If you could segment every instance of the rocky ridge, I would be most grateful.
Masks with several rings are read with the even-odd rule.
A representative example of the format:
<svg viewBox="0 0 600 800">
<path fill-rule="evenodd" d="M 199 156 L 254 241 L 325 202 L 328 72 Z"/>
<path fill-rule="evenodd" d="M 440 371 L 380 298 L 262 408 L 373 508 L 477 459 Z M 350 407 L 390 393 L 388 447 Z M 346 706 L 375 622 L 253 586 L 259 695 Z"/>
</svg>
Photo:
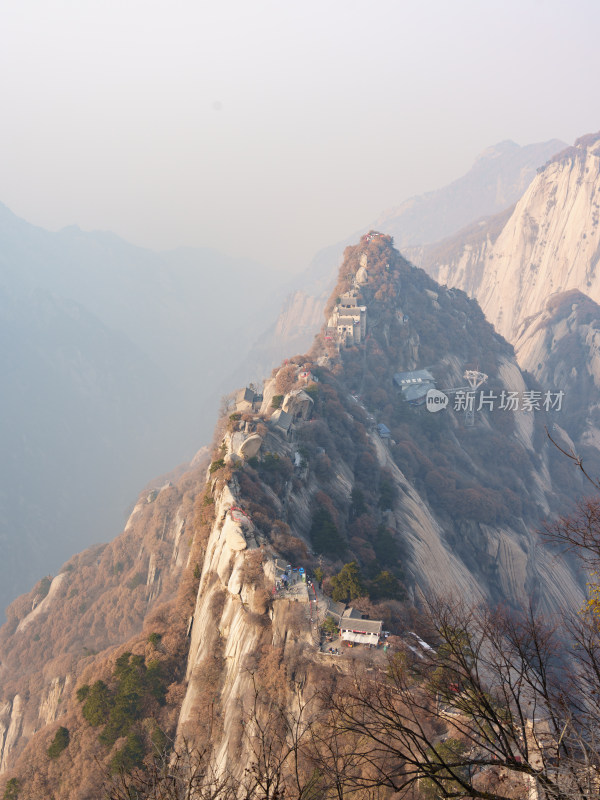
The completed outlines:
<svg viewBox="0 0 600 800">
<path fill-rule="evenodd" d="M 595 301 L 600 300 L 600 135 L 591 135 L 582 138 L 550 160 L 534 179 L 508 218 L 495 218 L 479 226 L 479 230 L 462 231 L 451 239 L 411 255 L 440 283 L 460 288 L 477 298 L 488 319 L 504 337 L 515 342 L 521 323 L 542 309 L 549 295 L 576 289 L 588 295 Z"/>
<path fill-rule="evenodd" d="M 459 291 L 444 288 L 400 257 L 388 237 L 374 232 L 346 252 L 328 310 L 356 291 L 367 310 L 366 337 L 357 345 L 345 346 L 346 337 L 324 328 L 311 351 L 280 366 L 261 391 L 242 392 L 218 426 L 210 462 L 140 497 L 123 534 L 110 545 L 84 552 L 67 563 L 41 598 L 43 586 L 15 602 L 0 636 L 1 758 L 5 774 L 20 779 L 24 798 L 57 795 L 67 800 L 97 797 L 103 771 L 148 753 L 158 736 L 210 746 L 218 774 L 252 764 L 252 742 L 245 731 L 258 687 L 287 708 L 296 708 L 307 688 L 328 680 L 334 663 L 316 645 L 325 598 L 319 594 L 318 608 L 302 583 L 296 595 L 275 590 L 280 564 L 302 564 L 310 573 L 323 564 L 326 588 L 345 563 L 356 562 L 370 598 L 364 605 L 398 635 L 421 598 L 441 594 L 521 606 L 530 602 L 548 612 L 580 608 L 584 581 L 568 561 L 558 560 L 536 533 L 542 520 L 581 494 L 582 480 L 548 441 L 543 428 L 558 418 L 553 412 L 481 408 L 472 423 L 454 400 L 468 369 L 486 373 L 486 392 L 542 393 L 544 389 L 519 370 L 511 347 L 489 326 L 476 302 Z M 407 401 L 393 380 L 396 373 L 427 368 L 438 388 L 454 399 L 436 415 Z M 123 676 L 138 680 L 135 714 L 117 719 Z M 55 761 L 46 752 L 59 723 L 71 733 L 67 749 Z M 90 705 L 91 690 L 105 698 L 99 709 Z M 357 289 L 355 278 L 361 268 L 365 279 Z M 569 408 L 561 421 L 568 436 Z"/>
<path fill-rule="evenodd" d="M 481 231 L 480 219 L 491 215 L 502 214 L 520 198 L 536 174 L 536 170 L 566 146 L 564 142 L 555 139 L 521 147 L 512 141 L 500 142 L 482 152 L 467 173 L 445 187 L 409 199 L 397 207 L 382 212 L 372 226 L 394 237 L 396 247 L 421 267 L 421 252 L 434 242 L 472 225 L 479 235 Z M 355 241 L 366 228 L 347 239 L 318 253 L 303 277 L 300 285 L 296 284 L 287 297 L 274 324 L 257 340 L 248 356 L 255 375 L 265 371 L 291 353 L 302 352 L 310 347 L 313 337 L 320 327 L 323 312 L 331 291 L 344 247 Z M 460 286 L 470 294 L 470 287 Z"/>
</svg>

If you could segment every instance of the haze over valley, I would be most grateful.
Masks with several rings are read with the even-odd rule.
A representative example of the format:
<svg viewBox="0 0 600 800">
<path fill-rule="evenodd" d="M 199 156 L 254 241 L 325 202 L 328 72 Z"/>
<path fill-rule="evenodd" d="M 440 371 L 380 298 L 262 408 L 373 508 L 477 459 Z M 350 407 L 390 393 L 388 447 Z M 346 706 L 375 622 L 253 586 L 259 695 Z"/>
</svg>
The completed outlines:
<svg viewBox="0 0 600 800">
<path fill-rule="evenodd" d="M 600 507 L 600 121 L 589 88 L 600 65 L 597 3 L 520 2 L 328 3 L 143 4 L 137 0 L 74 5 L 63 0 L 23 0 L 0 9 L 0 86 L 3 104 L 0 173 L 0 606 L 0 795 L 3 800 L 451 800 L 589 800 L 597 795 L 600 730 Z"/>
<path fill-rule="evenodd" d="M 333 246 L 319 255 L 277 313 L 290 284 L 285 277 L 256 263 L 226 257 L 213 251 L 186 249 L 157 253 L 128 244 L 111 233 L 87 233 L 73 226 L 55 234 L 30 225 L 5 208 L 0 209 L 5 337 L 25 349 L 5 352 L 7 384 L 2 429 L 10 459 L 4 462 L 2 539 L 7 569 L 2 589 L 5 604 L 37 578 L 53 571 L 76 548 L 99 541 L 120 528 L 126 509 L 142 485 L 193 457 L 196 450 L 211 441 L 214 417 L 220 398 L 246 380 L 260 381 L 281 359 L 309 347 L 321 321 L 344 245 Z M 490 214 L 525 191 L 526 180 L 564 144 L 556 140 L 523 148 L 506 142 L 481 154 L 468 174 L 443 189 L 406 203 L 396 214 L 384 214 L 383 224 L 409 242 L 419 241 L 426 223 L 431 237 L 465 221 L 474 208 Z M 50 469 L 55 462 L 64 465 L 60 471 Z"/>
</svg>

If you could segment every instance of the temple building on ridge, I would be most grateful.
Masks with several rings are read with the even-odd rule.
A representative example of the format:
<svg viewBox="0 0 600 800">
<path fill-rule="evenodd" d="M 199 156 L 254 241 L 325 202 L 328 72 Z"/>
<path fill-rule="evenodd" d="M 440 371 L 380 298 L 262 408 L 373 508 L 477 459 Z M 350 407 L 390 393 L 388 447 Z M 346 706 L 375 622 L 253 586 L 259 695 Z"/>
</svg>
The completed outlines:
<svg viewBox="0 0 600 800">
<path fill-rule="evenodd" d="M 334 308 L 328 322 L 326 336 L 346 345 L 359 344 L 365 339 L 366 333 L 367 307 L 358 303 L 358 291 L 354 289 L 340 296 L 338 303 Z"/>
</svg>

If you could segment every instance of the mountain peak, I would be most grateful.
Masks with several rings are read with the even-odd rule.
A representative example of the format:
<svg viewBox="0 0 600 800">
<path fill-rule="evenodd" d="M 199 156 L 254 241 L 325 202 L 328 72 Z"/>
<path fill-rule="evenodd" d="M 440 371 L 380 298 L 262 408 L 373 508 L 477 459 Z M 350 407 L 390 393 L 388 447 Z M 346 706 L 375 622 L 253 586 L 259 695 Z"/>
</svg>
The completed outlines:
<svg viewBox="0 0 600 800">
<path fill-rule="evenodd" d="M 488 159 L 494 159 L 499 157 L 508 153 L 513 153 L 521 149 L 519 145 L 512 140 L 504 140 L 488 147 L 478 154 L 478 155 L 475 159 L 474 164 L 476 164 L 480 161 Z"/>
<path fill-rule="evenodd" d="M 489 221 L 466 238 L 463 231 L 442 245 L 434 246 L 420 252 L 421 263 L 441 282 L 460 287 L 477 297 L 489 319 L 503 336 L 514 342 L 524 321 L 544 307 L 548 296 L 578 288 L 597 302 L 600 301 L 600 210 L 596 199 L 600 190 L 600 134 L 591 134 L 580 138 L 577 144 L 558 153 L 539 171 L 509 215 Z"/>
<path fill-rule="evenodd" d="M 575 144 L 576 147 L 586 148 L 590 148 L 596 143 L 600 142 L 600 130 L 599 132 L 586 134 L 576 139 Z"/>
<path fill-rule="evenodd" d="M 574 160 L 581 160 L 586 158 L 588 153 L 596 155 L 600 154 L 600 132 L 586 134 L 576 139 L 574 145 L 564 148 L 558 152 L 541 167 L 538 169 L 538 173 L 544 172 L 551 164 L 572 164 Z"/>
<path fill-rule="evenodd" d="M 384 212 L 375 222 L 379 229 L 393 235 L 397 245 L 401 248 L 426 245 L 449 236 L 479 218 L 499 213 L 517 201 L 535 176 L 536 170 L 565 145 L 564 141 L 554 140 L 522 147 L 511 140 L 505 140 L 490 147 L 480 153 L 467 173 L 443 188 L 406 201 L 398 207 Z"/>
</svg>

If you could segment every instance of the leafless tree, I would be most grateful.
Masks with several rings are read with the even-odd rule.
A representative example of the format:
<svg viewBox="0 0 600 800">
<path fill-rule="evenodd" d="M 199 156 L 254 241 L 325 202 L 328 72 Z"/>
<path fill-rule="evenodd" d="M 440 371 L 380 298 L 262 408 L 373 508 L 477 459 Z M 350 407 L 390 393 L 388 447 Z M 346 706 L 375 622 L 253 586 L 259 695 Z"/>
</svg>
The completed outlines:
<svg viewBox="0 0 600 800">
<path fill-rule="evenodd" d="M 316 719 L 316 695 L 304 698 L 299 686 L 285 704 L 262 689 L 252 674 L 253 691 L 250 706 L 243 711 L 244 730 L 243 748 L 248 755 L 248 765 L 241 780 L 245 798 L 260 800 L 281 800 L 288 797 L 297 800 L 311 800 L 321 796 L 321 776 L 315 768 L 308 746 L 309 736 Z"/>
<path fill-rule="evenodd" d="M 331 717 L 325 716 L 323 720 L 315 720 L 310 728 L 308 746 L 311 758 L 320 776 L 321 797 L 333 800 L 344 800 L 359 797 L 363 800 L 377 800 L 381 793 L 379 786 L 367 785 L 359 780 L 363 770 L 363 761 L 360 751 L 360 742 L 363 735 L 358 731 L 352 731 L 332 723 Z M 331 707 L 331 699 L 337 690 L 333 689 L 324 693 L 327 699 L 325 705 Z"/>
<path fill-rule="evenodd" d="M 186 746 L 169 758 L 158 759 L 149 770 L 114 780 L 106 796 L 109 800 L 265 800 L 376 800 L 394 794 L 432 798 L 480 798 L 484 800 L 520 800 L 525 797 L 564 800 L 598 797 L 600 784 L 600 644 L 595 616 L 587 613 L 573 620 L 543 621 L 531 611 L 520 614 L 505 609 L 467 608 L 457 603 L 437 602 L 428 609 L 432 648 L 396 653 L 382 671 L 357 670 L 337 681 L 331 688 L 305 701 L 299 688 L 292 698 L 272 695 L 253 680 L 253 690 L 243 713 L 242 751 L 246 765 L 244 770 L 215 771 L 209 751 L 195 751 Z"/>
<path fill-rule="evenodd" d="M 468 609 L 456 604 L 438 603 L 429 609 L 429 621 L 435 633 L 435 650 L 424 650 L 412 659 L 400 653 L 390 661 L 387 673 L 375 677 L 359 672 L 329 698 L 330 724 L 337 734 L 355 737 L 355 771 L 347 776 L 346 792 L 380 786 L 402 794 L 417 789 L 440 798 L 476 797 L 485 800 L 513 800 L 524 795 L 561 799 L 597 796 L 600 783 L 598 680 L 598 635 L 592 621 L 583 619 L 572 632 L 559 625 L 550 626 L 532 613 L 517 615 L 504 610 Z"/>
<path fill-rule="evenodd" d="M 600 500 L 597 496 L 584 499 L 577 504 L 575 512 L 567 516 L 562 516 L 557 520 L 548 523 L 542 532 L 545 537 L 557 544 L 565 551 L 572 552 L 590 568 L 596 571 L 600 566 Z M 580 456 L 572 450 L 566 450 L 557 443 L 547 431 L 548 438 L 557 449 L 572 462 L 596 491 L 600 490 L 600 481 L 589 474 Z"/>
<path fill-rule="evenodd" d="M 532 608 L 520 613 L 509 609 L 467 608 L 458 602 L 434 602 L 427 609 L 431 648 L 396 653 L 380 672 L 356 670 L 305 701 L 299 687 L 293 698 L 272 695 L 253 679 L 253 694 L 244 713 L 243 749 L 248 761 L 242 776 L 217 776 L 211 767 L 209 754 L 186 751 L 155 765 L 150 772 L 116 781 L 108 800 L 176 800 L 199 797 L 205 800 L 373 800 L 391 795 L 440 799 L 477 798 L 484 800 L 586 800 L 600 796 L 600 590 L 593 584 L 589 603 L 579 615 L 543 620 Z M 557 520 L 546 532 L 555 542 L 573 551 L 593 570 L 600 570 L 600 500 L 583 501 L 575 515 Z M 566 453 L 588 477 L 578 456 Z"/>
<path fill-rule="evenodd" d="M 324 796 L 322 790 L 323 778 L 313 760 L 308 741 L 314 719 L 315 695 L 305 700 L 299 688 L 295 693 L 290 704 L 285 704 L 262 687 L 252 674 L 252 686 L 249 701 L 241 710 L 243 730 L 241 747 L 242 761 L 228 764 L 225 768 L 216 766 L 212 747 L 210 743 L 202 750 L 184 741 L 161 753 L 148 765 L 131 773 L 122 772 L 106 782 L 104 795 L 107 800 L 288 800 L 316 800 Z"/>
<path fill-rule="evenodd" d="M 144 769 L 135 769 L 132 773 L 122 772 L 106 781 L 104 788 L 104 797 L 108 800 L 234 800 L 237 796 L 237 787 L 230 775 L 221 775 L 216 769 L 210 748 L 199 749 L 184 740 L 174 749 L 166 749 L 156 755 Z"/>
</svg>

